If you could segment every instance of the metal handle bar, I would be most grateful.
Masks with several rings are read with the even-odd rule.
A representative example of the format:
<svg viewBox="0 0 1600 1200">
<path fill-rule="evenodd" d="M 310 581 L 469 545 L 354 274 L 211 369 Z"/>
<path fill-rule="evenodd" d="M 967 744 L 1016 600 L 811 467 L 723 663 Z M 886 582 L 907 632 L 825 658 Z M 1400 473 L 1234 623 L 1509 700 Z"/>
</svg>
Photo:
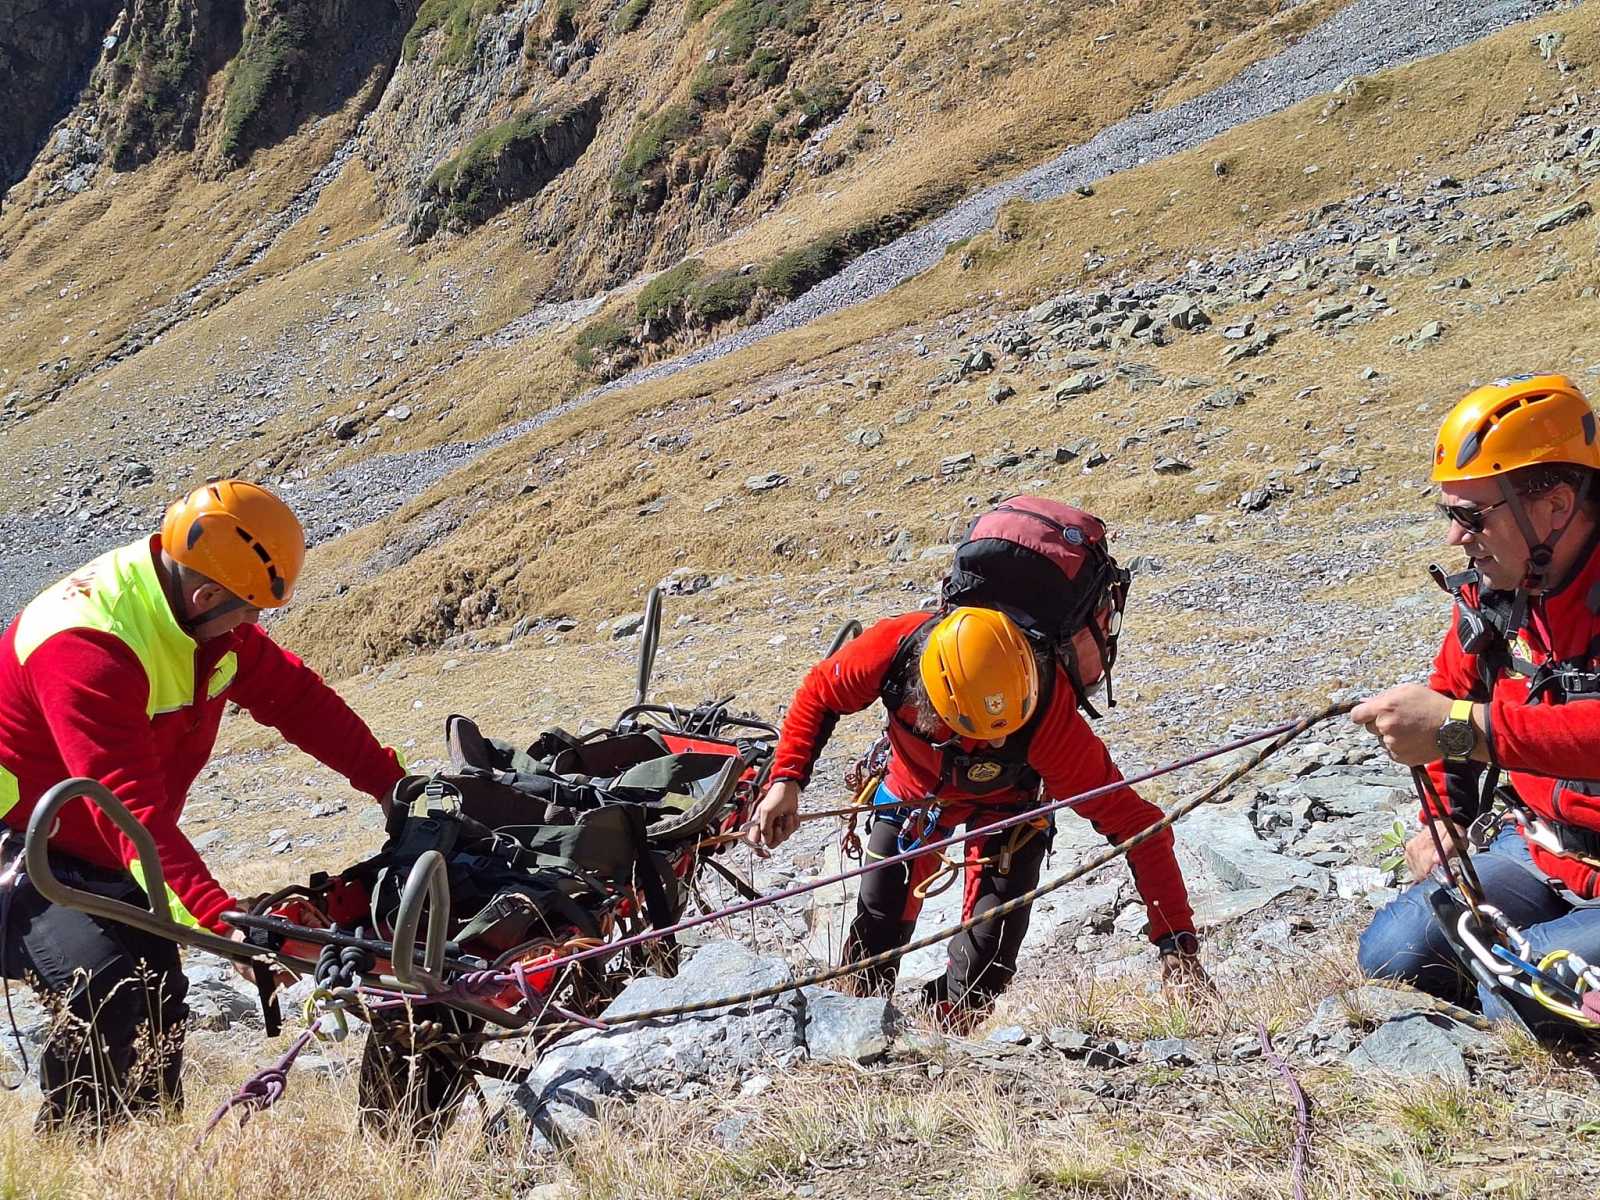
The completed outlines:
<svg viewBox="0 0 1600 1200">
<path fill-rule="evenodd" d="M 393 980 L 401 989 L 437 994 L 451 991 L 451 984 L 445 977 L 447 935 L 451 909 L 446 858 L 437 851 L 428 850 L 418 858 L 406 880 L 395 919 L 391 965 Z M 463 994 L 454 994 L 441 1001 L 500 1026 L 518 1028 L 527 1023 L 527 1016 L 517 1017 L 493 1005 Z M 424 901 L 428 908 L 428 922 L 421 966 L 416 965 L 417 938 Z"/>
<path fill-rule="evenodd" d="M 852 618 L 847 620 L 841 625 L 829 647 L 825 657 L 831 657 L 845 645 L 863 632 L 863 626 L 860 621 Z"/>
<path fill-rule="evenodd" d="M 647 697 L 659 642 L 661 617 L 661 598 L 659 587 L 651 589 L 647 596 L 642 627 L 637 682 L 637 702 L 643 704 Z"/>
<path fill-rule="evenodd" d="M 640 715 L 658 715 L 681 719 L 685 710 L 671 706 L 651 703 L 641 703 L 628 707 L 619 715 L 616 724 L 620 726 L 625 722 Z M 769 735 L 775 738 L 779 735 L 777 728 L 758 719 L 722 714 L 718 721 L 718 727 L 734 726 Z M 663 730 L 685 736 L 702 737 L 706 740 L 726 742 L 731 745 L 733 740 L 714 735 L 689 734 L 677 729 Z"/>
<path fill-rule="evenodd" d="M 25 841 L 24 859 L 27 875 L 36 890 L 51 903 L 130 926 L 186 946 L 205 950 L 233 960 L 260 963 L 273 961 L 272 953 L 172 919 L 167 886 L 153 836 L 100 781 L 73 777 L 58 784 L 45 794 L 29 820 Z M 49 860 L 48 844 L 62 807 L 80 797 L 98 807 L 136 847 L 150 909 L 101 896 L 63 883 L 55 874 Z"/>
<path fill-rule="evenodd" d="M 416 987 L 432 991 L 444 990 L 448 985 L 443 975 L 450 907 L 447 862 L 439 851 L 429 850 L 420 855 L 406 880 L 395 919 L 392 962 L 395 979 L 404 987 Z M 426 900 L 428 908 L 428 921 L 422 967 L 416 967 L 415 956 L 422 906 Z"/>
</svg>

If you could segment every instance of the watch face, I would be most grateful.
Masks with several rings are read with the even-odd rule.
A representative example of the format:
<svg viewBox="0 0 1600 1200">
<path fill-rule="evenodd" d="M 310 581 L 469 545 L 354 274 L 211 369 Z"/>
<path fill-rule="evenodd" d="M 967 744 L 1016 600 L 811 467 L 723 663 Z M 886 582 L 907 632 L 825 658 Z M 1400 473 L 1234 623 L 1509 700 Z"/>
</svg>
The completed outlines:
<svg viewBox="0 0 1600 1200">
<path fill-rule="evenodd" d="M 1446 721 L 1440 728 L 1436 737 L 1436 744 L 1445 758 L 1464 758 L 1470 755 L 1474 747 L 1474 733 L 1471 723 L 1463 721 Z"/>
</svg>

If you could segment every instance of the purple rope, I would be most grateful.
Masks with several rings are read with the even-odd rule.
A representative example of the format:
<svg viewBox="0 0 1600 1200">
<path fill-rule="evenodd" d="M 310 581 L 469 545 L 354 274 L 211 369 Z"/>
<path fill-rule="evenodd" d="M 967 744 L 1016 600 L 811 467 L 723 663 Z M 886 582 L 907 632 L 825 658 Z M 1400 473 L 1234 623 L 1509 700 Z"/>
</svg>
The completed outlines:
<svg viewBox="0 0 1600 1200">
<path fill-rule="evenodd" d="M 1306 720 L 1302 717 L 1125 779 L 1119 780 L 1007 817 L 996 822 L 832 875 L 738 903 L 720 910 L 685 919 L 669 927 L 645 930 L 637 934 L 540 964 L 541 970 L 559 968 L 598 957 L 608 957 L 624 949 L 674 935 L 696 927 L 790 899 L 925 855 L 977 839 L 1175 772 L 1294 730 Z M 448 992 L 415 996 L 411 999 L 448 1000 L 452 993 Z M 514 981 L 509 973 L 499 976 L 501 983 Z"/>
<path fill-rule="evenodd" d="M 301 1034 L 277 1062 L 256 1072 L 243 1083 L 236 1094 L 223 1102 L 215 1111 L 194 1143 L 196 1148 L 210 1135 L 232 1110 L 241 1109 L 240 1126 L 244 1125 L 254 1111 L 264 1110 L 275 1104 L 285 1093 L 288 1073 L 298 1056 L 313 1039 L 316 1029 L 315 1024 Z"/>
<path fill-rule="evenodd" d="M 1296 1129 L 1291 1158 L 1292 1186 L 1295 1200 L 1306 1200 L 1306 1175 L 1309 1152 L 1310 1130 L 1310 1104 L 1306 1093 L 1286 1061 L 1274 1049 L 1269 1032 L 1264 1022 L 1257 1022 L 1258 1037 L 1264 1054 L 1276 1068 L 1284 1080 L 1296 1107 Z"/>
</svg>

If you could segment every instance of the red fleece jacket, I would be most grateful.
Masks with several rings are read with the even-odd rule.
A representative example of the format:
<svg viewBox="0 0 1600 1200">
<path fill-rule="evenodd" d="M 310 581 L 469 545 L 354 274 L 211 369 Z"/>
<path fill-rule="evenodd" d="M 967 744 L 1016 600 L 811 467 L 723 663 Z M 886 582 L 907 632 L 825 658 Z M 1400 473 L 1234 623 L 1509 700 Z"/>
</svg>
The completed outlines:
<svg viewBox="0 0 1600 1200">
<path fill-rule="evenodd" d="M 197 679 L 204 682 L 227 651 L 237 652 L 238 674 L 218 696 L 152 718 L 146 715 L 148 680 L 133 652 L 112 635 L 74 628 L 52 636 L 20 666 L 15 648 L 16 620 L 0 639 L 0 762 L 17 777 L 20 802 L 5 815 L 6 826 L 22 831 L 43 792 L 67 777 L 82 776 L 102 781 L 152 834 L 169 887 L 199 924 L 226 933 L 218 914 L 235 906 L 178 826 L 190 787 L 210 757 L 225 705 L 231 701 L 373 797 L 385 795 L 404 774 L 394 750 L 381 747 L 365 724 L 318 675 L 253 624 L 200 646 L 195 656 Z M 79 799 L 64 809 L 51 845 L 103 867 L 124 868 L 137 856 L 134 848 L 98 810 Z"/>
<path fill-rule="evenodd" d="M 1580 698 L 1564 704 L 1528 703 L 1530 671 L 1550 661 L 1574 661 L 1589 669 L 1600 668 L 1600 539 L 1595 539 L 1575 576 L 1558 588 L 1532 599 L 1524 626 L 1512 635 L 1513 669 L 1501 673 L 1487 696 L 1480 679 L 1477 655 L 1465 654 L 1455 631 L 1460 618 L 1459 605 L 1435 662 L 1429 686 L 1445 695 L 1488 703 L 1488 733 L 1491 753 L 1524 805 L 1545 818 L 1600 832 L 1600 726 L 1600 701 Z M 1572 858 L 1556 855 L 1530 842 L 1534 864 L 1585 899 L 1600 895 L 1600 873 Z M 1460 771 L 1435 763 L 1430 769 L 1443 796 Z M 1475 604 L 1476 589 L 1464 593 Z"/>
<path fill-rule="evenodd" d="M 771 778 L 805 784 L 840 715 L 860 711 L 879 699 L 883 683 L 902 640 L 928 619 L 927 613 L 911 613 L 877 622 L 807 674 L 796 693 L 782 727 Z M 1106 748 L 1078 711 L 1075 692 L 1065 673 L 1058 668 L 1049 707 L 1033 719 L 1039 723 L 1029 747 L 1029 764 L 1042 779 L 1047 796 L 1058 800 L 1122 780 Z M 1128 854 L 1135 882 L 1149 914 L 1149 935 L 1153 941 L 1168 933 L 1193 931 L 1193 916 L 1168 829 Z M 895 796 L 917 801 L 939 788 L 941 755 L 937 749 L 890 721 L 888 730 L 892 751 L 885 785 Z M 1126 840 L 1161 819 L 1161 810 L 1125 787 L 1072 808 L 1111 842 Z M 1014 805 L 1032 798 L 1016 791 L 976 797 L 948 788 L 936 793 L 945 807 L 970 803 L 980 810 Z M 914 713 L 904 708 L 899 715 L 909 723 Z M 935 737 L 940 740 L 955 736 L 947 729 Z"/>
</svg>

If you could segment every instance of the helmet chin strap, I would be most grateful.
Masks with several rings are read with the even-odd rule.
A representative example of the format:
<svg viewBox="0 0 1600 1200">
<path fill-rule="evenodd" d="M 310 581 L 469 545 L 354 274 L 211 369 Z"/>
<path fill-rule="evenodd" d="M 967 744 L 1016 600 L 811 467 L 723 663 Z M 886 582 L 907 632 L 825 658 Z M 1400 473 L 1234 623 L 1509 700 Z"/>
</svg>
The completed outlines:
<svg viewBox="0 0 1600 1200">
<path fill-rule="evenodd" d="M 228 599 L 193 617 L 185 616 L 186 605 L 184 601 L 184 577 L 190 574 L 189 569 L 177 563 L 168 561 L 163 580 L 164 588 L 175 621 L 183 632 L 193 638 L 201 627 L 241 609 L 251 607 L 246 601 L 230 594 Z"/>
<path fill-rule="evenodd" d="M 1563 525 L 1541 538 L 1533 530 L 1533 522 L 1528 521 L 1528 509 L 1522 501 L 1523 497 L 1506 475 L 1499 475 L 1499 489 L 1524 541 L 1528 543 L 1528 558 L 1518 590 L 1534 592 L 1543 588 L 1555 554 L 1555 545 L 1570 528 L 1589 489 L 1589 478 L 1585 474 L 1573 493 L 1573 509 Z"/>
<path fill-rule="evenodd" d="M 1515 592 L 1512 612 L 1508 627 L 1513 630 L 1521 627 L 1526 614 L 1529 597 L 1545 589 L 1556 546 L 1571 525 L 1588 492 L 1589 477 L 1586 473 L 1576 486 L 1572 512 L 1560 527 L 1552 529 L 1544 539 L 1537 538 L 1523 502 L 1523 494 L 1518 492 L 1507 475 L 1497 476 L 1501 493 L 1528 547 L 1529 555 L 1524 567 L 1524 574 Z"/>
</svg>

